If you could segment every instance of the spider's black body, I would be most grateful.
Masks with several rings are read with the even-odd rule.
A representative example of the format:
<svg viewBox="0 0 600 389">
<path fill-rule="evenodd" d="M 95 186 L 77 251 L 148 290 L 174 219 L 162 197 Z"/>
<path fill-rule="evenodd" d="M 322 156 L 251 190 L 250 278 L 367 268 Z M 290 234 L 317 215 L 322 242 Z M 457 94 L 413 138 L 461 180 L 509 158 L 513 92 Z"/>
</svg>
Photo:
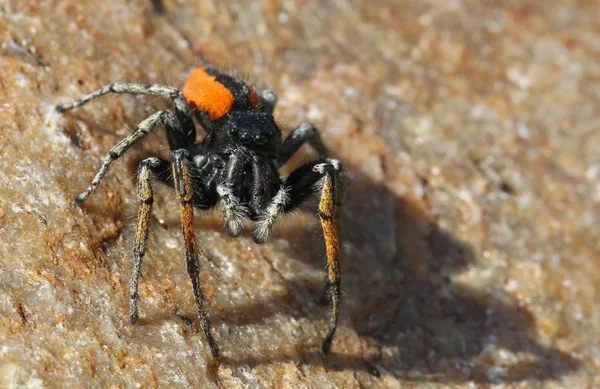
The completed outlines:
<svg viewBox="0 0 600 389">
<path fill-rule="evenodd" d="M 190 143 L 187 149 L 191 151 L 190 157 L 201 172 L 197 177 L 206 191 L 202 198 L 195 197 L 195 206 L 202 209 L 206 209 L 214 207 L 219 198 L 216 184 L 226 182 L 242 204 L 246 205 L 245 210 L 246 216 L 255 221 L 260 218 L 261 213 L 280 188 L 282 183 L 278 173 L 278 158 L 282 143 L 281 132 L 275 123 L 272 115 L 265 113 L 254 113 L 234 112 L 213 123 L 214 127 L 201 144 L 202 149 Z"/>
<path fill-rule="evenodd" d="M 194 188 L 194 207 L 201 209 L 210 209 L 216 206 L 220 198 L 217 189 L 218 185 L 225 183 L 237 197 L 240 203 L 246 205 L 243 209 L 246 216 L 253 220 L 258 220 L 262 211 L 281 186 L 277 161 L 282 142 L 281 132 L 269 114 L 251 114 L 234 112 L 213 123 L 213 128 L 202 142 L 195 144 L 195 131 L 184 131 L 194 136 L 178 136 L 180 129 L 171 128 L 168 132 L 169 143 L 172 150 L 187 150 L 186 158 Z M 165 160 L 164 172 L 156 177 L 169 186 L 173 185 L 172 175 L 169 170 L 170 164 Z"/>
<path fill-rule="evenodd" d="M 236 236 L 242 231 L 246 217 L 256 222 L 254 240 L 262 244 L 270 235 L 280 214 L 288 212 L 317 191 L 321 194 L 319 213 L 326 241 L 328 272 L 328 288 L 331 292 L 332 312 L 328 333 L 322 347 L 324 352 L 328 351 L 335 332 L 339 307 L 341 273 L 339 266 L 339 243 L 338 234 L 344 190 L 342 166 L 337 160 L 324 157 L 326 152 L 314 127 L 306 123 L 301 124 L 283 142 L 281 132 L 272 115 L 276 100 L 275 94 L 267 90 L 256 92 L 253 87 L 243 81 L 210 68 L 198 68 L 189 76 L 183 91 L 168 86 L 117 83 L 106 86 L 72 103 L 60 105 L 56 108 L 62 112 L 85 104 L 91 100 L 108 93 L 128 93 L 170 97 L 174 103 L 174 109 L 155 112 L 139 124 L 135 131 L 111 149 L 99 171 L 86 191 L 77 197 L 76 201 L 81 204 L 99 184 L 111 163 L 122 155 L 137 141 L 153 130 L 160 122 L 164 124 L 171 155 L 169 161 L 151 157 L 141 162 L 139 168 L 138 197 L 140 201 L 134 250 L 134 270 L 130 292 L 130 322 L 137 321 L 138 282 L 141 271 L 141 263 L 147 249 L 147 239 L 153 196 L 151 181 L 156 179 L 174 189 L 179 199 L 188 268 L 192 281 L 200 321 L 214 356 L 218 356 L 220 352 L 212 336 L 211 327 L 205 312 L 202 293 L 199 285 L 196 240 L 193 224 L 193 208 L 208 210 L 220 204 L 229 235 Z M 278 171 L 305 141 L 311 143 L 324 158 L 300 167 L 284 180 L 280 178 Z M 208 134 L 201 142 L 196 142 L 195 118 Z"/>
</svg>

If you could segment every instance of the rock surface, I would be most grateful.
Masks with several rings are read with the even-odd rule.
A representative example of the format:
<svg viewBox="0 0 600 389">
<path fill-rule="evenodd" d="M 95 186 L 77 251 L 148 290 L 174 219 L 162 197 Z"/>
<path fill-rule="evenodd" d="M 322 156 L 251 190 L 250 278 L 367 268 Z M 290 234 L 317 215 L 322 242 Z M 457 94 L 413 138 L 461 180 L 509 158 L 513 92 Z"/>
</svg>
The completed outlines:
<svg viewBox="0 0 600 389">
<path fill-rule="evenodd" d="M 599 4 L 593 1 L 333 1 L 73 1 L 7 0 L 0 5 L 0 387 L 153 388 L 408 388 L 462 387 L 585 388 L 600 386 L 600 55 Z M 71 201 L 87 186 L 108 150 L 144 117 L 167 102 L 141 98 L 110 96 L 66 115 L 57 114 L 52 107 L 116 80 L 181 86 L 192 67 L 208 63 L 245 74 L 260 87 L 270 87 L 280 94 L 276 117 L 286 131 L 307 118 L 319 127 L 325 142 L 350 170 L 343 224 L 343 302 L 340 326 L 330 357 L 318 354 L 328 309 L 318 303 L 323 284 L 323 245 L 313 203 L 285 219 L 270 243 L 255 245 L 249 232 L 236 239 L 228 237 L 217 214 L 197 217 L 198 239 L 204 255 L 202 281 L 223 359 L 215 363 L 195 322 L 192 292 L 183 259 L 176 201 L 167 189 L 157 195 L 149 253 L 144 264 L 138 325 L 127 323 L 127 299 L 136 208 L 135 169 L 141 158 L 168 152 L 162 133 L 150 137 L 111 169 L 107 179 L 82 208 Z M 285 171 L 307 160 L 308 148 Z"/>
</svg>

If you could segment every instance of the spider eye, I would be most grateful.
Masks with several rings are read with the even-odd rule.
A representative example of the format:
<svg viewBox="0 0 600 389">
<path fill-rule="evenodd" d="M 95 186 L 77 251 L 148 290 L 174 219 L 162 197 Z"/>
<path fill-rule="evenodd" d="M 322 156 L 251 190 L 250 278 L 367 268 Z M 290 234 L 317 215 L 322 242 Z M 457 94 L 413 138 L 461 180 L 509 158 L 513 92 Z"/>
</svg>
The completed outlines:
<svg viewBox="0 0 600 389">
<path fill-rule="evenodd" d="M 252 139 L 250 135 L 246 132 L 242 132 L 239 137 L 242 143 L 247 144 L 251 144 Z"/>
<path fill-rule="evenodd" d="M 267 142 L 267 138 L 265 136 L 259 135 L 257 137 L 256 135 L 254 142 L 258 145 L 263 145 Z"/>
</svg>

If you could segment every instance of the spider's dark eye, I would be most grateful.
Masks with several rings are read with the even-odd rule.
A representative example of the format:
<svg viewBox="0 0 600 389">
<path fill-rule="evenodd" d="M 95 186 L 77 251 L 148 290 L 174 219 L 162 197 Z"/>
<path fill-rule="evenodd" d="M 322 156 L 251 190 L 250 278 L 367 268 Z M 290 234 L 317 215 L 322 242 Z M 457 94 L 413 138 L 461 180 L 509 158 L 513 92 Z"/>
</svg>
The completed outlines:
<svg viewBox="0 0 600 389">
<path fill-rule="evenodd" d="M 242 132 L 239 137 L 242 142 L 242 143 L 246 144 L 250 144 L 252 139 L 251 135 L 247 132 Z"/>
<path fill-rule="evenodd" d="M 255 137 L 254 142 L 258 145 L 263 145 L 267 142 L 267 138 L 265 136 L 259 135 Z"/>
</svg>

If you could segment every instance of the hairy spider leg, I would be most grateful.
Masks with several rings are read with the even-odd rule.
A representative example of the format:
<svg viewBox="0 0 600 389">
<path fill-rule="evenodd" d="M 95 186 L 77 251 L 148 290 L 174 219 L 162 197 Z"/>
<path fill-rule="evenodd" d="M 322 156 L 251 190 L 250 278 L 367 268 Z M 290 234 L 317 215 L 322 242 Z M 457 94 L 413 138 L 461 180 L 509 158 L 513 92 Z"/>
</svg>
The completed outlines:
<svg viewBox="0 0 600 389">
<path fill-rule="evenodd" d="M 79 195 L 75 201 L 80 204 L 86 200 L 92 191 L 96 189 L 102 180 L 112 162 L 120 157 L 137 141 L 150 133 L 161 120 L 167 127 L 167 135 L 169 146 L 173 149 L 191 146 L 195 140 L 196 134 L 190 110 L 183 95 L 177 88 L 161 85 L 147 85 L 131 83 L 113 83 L 90 93 L 75 101 L 55 106 L 60 113 L 71 109 L 79 107 L 93 100 L 109 93 L 124 94 L 138 94 L 154 96 L 168 96 L 173 100 L 175 108 L 175 114 L 169 111 L 158 111 L 150 115 L 139 124 L 134 132 L 122 140 L 108 152 L 100 169 L 86 190 Z"/>
<path fill-rule="evenodd" d="M 322 346 L 323 353 L 328 353 L 337 327 L 341 294 L 340 289 L 341 276 L 340 259 L 340 248 L 339 233 L 341 221 L 341 209 L 345 194 L 345 186 L 343 169 L 339 161 L 335 159 L 323 159 L 300 167 L 291 174 L 285 182 L 290 188 L 290 199 L 285 208 L 285 212 L 289 212 L 296 207 L 316 190 L 320 193 L 319 210 L 318 212 L 323 231 L 326 248 L 327 270 L 327 289 L 330 295 L 331 303 L 331 314 L 328 326 L 328 331 Z"/>
<path fill-rule="evenodd" d="M 266 240 L 281 213 L 292 211 L 316 191 L 320 194 L 319 210 L 318 212 L 323 231 L 326 248 L 328 280 L 326 289 L 329 293 L 331 300 L 331 315 L 328 327 L 328 331 L 321 348 L 324 353 L 328 353 L 336 330 L 339 312 L 341 272 L 340 263 L 339 233 L 341 222 L 341 209 L 345 194 L 345 186 L 343 168 L 340 162 L 336 159 L 326 158 L 304 165 L 292 172 L 281 188 L 272 199 L 257 224 L 254 236 L 256 241 L 260 243 Z"/>
<path fill-rule="evenodd" d="M 341 295 L 340 290 L 341 277 L 339 232 L 341 225 L 341 209 L 345 194 L 345 184 L 343 174 L 340 174 L 340 166 L 339 161 L 331 159 L 324 163 L 316 164 L 312 170 L 323 176 L 319 184 L 321 188 L 321 196 L 319 204 L 319 216 L 321 221 L 326 247 L 327 264 L 328 274 L 328 282 L 327 287 L 330 293 L 332 308 L 330 320 L 328 326 L 328 332 L 322 345 L 322 350 L 324 354 L 328 353 L 337 327 L 340 299 Z"/>
<path fill-rule="evenodd" d="M 177 110 L 184 112 L 189 111 L 187 103 L 181 92 L 177 89 L 169 86 L 156 84 L 152 85 L 139 84 L 135 83 L 115 83 L 105 86 L 84 96 L 77 100 L 67 103 L 57 105 L 56 108 L 60 113 L 83 105 L 93 100 L 109 93 L 122 94 L 137 94 L 153 96 L 158 96 L 171 97 Z"/>
<path fill-rule="evenodd" d="M 328 156 L 328 150 L 322 141 L 316 128 L 311 124 L 307 122 L 303 122 L 294 129 L 284 140 L 278 159 L 277 166 L 279 168 L 289 161 L 292 155 L 296 153 L 303 144 L 307 142 L 316 150 L 320 158 L 324 158 Z M 274 229 L 279 216 L 283 211 L 289 200 L 289 188 L 283 185 L 272 199 L 270 203 L 262 214 L 256 225 L 254 233 L 254 240 L 258 243 L 262 243 L 266 242 Z M 255 195 L 259 197 L 264 194 L 262 192 Z"/>
<path fill-rule="evenodd" d="M 196 134 L 190 109 L 183 94 L 180 90 L 169 86 L 156 84 L 149 85 L 133 83 L 115 83 L 105 86 L 84 96 L 77 100 L 67 103 L 60 104 L 56 106 L 57 111 L 64 112 L 81 106 L 95 99 L 110 93 L 121 94 L 138 94 L 159 97 L 170 97 L 173 101 L 177 118 L 185 132 L 188 139 L 195 140 Z"/>
<path fill-rule="evenodd" d="M 261 111 L 269 114 L 273 114 L 277 101 L 277 97 L 276 93 L 268 89 L 257 91 L 259 97 L 261 102 Z"/>
<path fill-rule="evenodd" d="M 172 149 L 190 146 L 190 139 L 184 135 L 184 131 L 181 123 L 172 112 L 165 110 L 155 112 L 142 121 L 137 127 L 135 131 L 123 139 L 112 148 L 106 156 L 101 167 L 86 190 L 76 197 L 75 203 L 82 204 L 99 185 L 106 174 L 112 162 L 118 159 L 131 147 L 139 140 L 146 136 L 156 128 L 157 124 L 161 121 L 166 125 L 168 142 Z"/>
<path fill-rule="evenodd" d="M 258 243 L 264 243 L 270 234 L 277 220 L 278 215 L 282 212 L 284 206 L 288 200 L 288 189 L 284 186 L 277 170 L 275 161 L 269 157 L 254 155 L 250 163 L 250 169 L 245 173 L 251 175 L 247 181 L 249 185 L 249 191 L 244 197 L 244 203 L 248 206 L 247 214 L 250 219 L 257 222 L 254 234 L 254 240 Z"/>
<path fill-rule="evenodd" d="M 90 194 L 98 187 L 113 161 L 117 160 L 119 158 L 134 144 L 140 139 L 144 137 L 154 130 L 161 119 L 161 114 L 165 111 L 159 111 L 152 114 L 142 121 L 131 134 L 124 138 L 113 147 L 109 151 L 105 157 L 102 165 L 86 190 L 77 196 L 75 200 L 76 203 L 81 204 L 86 201 Z"/>
<path fill-rule="evenodd" d="M 139 298 L 138 293 L 138 285 L 141 272 L 141 267 L 142 261 L 147 249 L 147 243 L 151 212 L 154 199 L 151 184 L 151 173 L 155 174 L 169 167 L 169 162 L 153 157 L 145 159 L 141 162 L 138 168 L 138 196 L 139 204 L 135 236 L 134 249 L 134 256 L 133 271 L 130 286 L 130 295 L 129 320 L 132 325 L 138 320 L 138 314 L 137 303 Z"/>
<path fill-rule="evenodd" d="M 255 232 L 254 230 L 253 237 L 255 242 L 261 244 L 266 242 L 274 230 L 280 214 L 284 212 L 286 204 L 289 202 L 290 196 L 290 188 L 282 185 L 263 212 L 261 213 L 260 218 L 256 223 Z"/>
<path fill-rule="evenodd" d="M 212 334 L 212 329 L 205 310 L 203 294 L 200 287 L 198 260 L 198 250 L 194 226 L 193 205 L 193 186 L 187 165 L 187 159 L 189 155 L 186 150 L 176 150 L 171 153 L 171 158 L 173 181 L 176 192 L 180 205 L 181 222 L 186 253 L 186 258 L 187 268 L 192 284 L 198 316 L 200 321 L 200 325 L 205 335 L 213 356 L 217 357 L 221 354 Z"/>
<path fill-rule="evenodd" d="M 328 157 L 329 153 L 320 136 L 318 130 L 310 123 L 304 122 L 299 125 L 285 138 L 280 151 L 278 162 L 279 167 L 283 166 L 299 149 L 307 141 L 315 150 L 318 154 L 320 158 Z"/>
</svg>

